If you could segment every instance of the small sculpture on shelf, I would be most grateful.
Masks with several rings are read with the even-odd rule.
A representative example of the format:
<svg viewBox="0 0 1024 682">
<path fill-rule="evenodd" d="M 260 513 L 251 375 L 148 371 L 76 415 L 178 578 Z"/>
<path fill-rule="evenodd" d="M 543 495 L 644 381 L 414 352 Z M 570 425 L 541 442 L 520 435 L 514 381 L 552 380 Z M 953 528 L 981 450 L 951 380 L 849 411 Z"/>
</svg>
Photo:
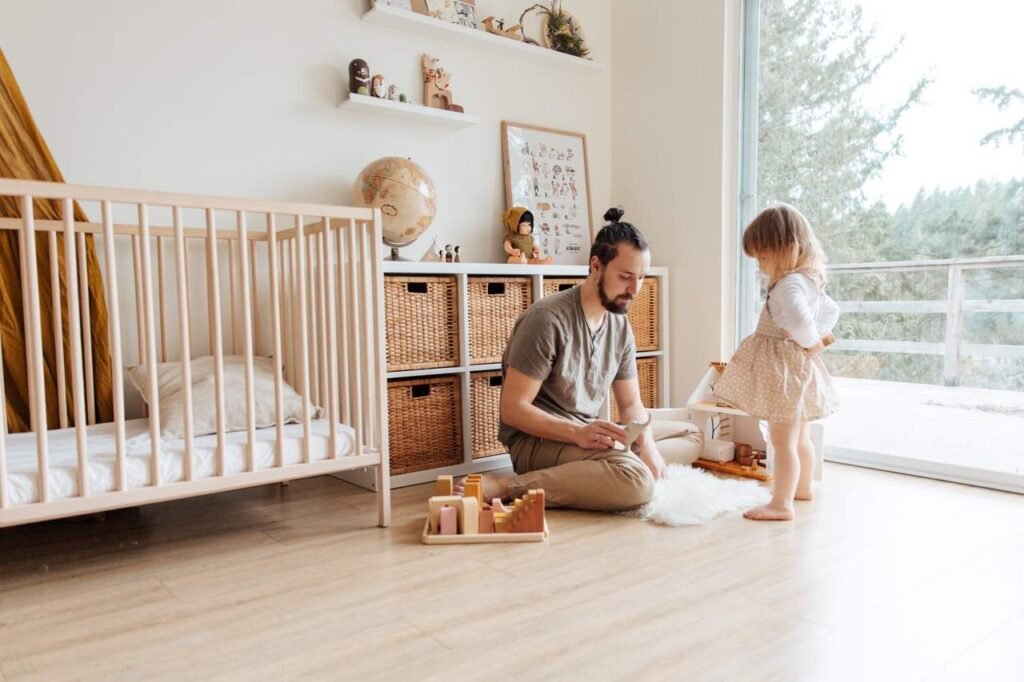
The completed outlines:
<svg viewBox="0 0 1024 682">
<path fill-rule="evenodd" d="M 454 104 L 451 88 L 451 74 L 447 72 L 441 67 L 438 59 L 424 53 L 422 60 L 422 65 L 424 85 L 424 105 L 429 107 L 456 112 L 464 112 L 463 107 Z"/>
<path fill-rule="evenodd" d="M 382 99 L 387 99 L 387 86 L 384 78 L 380 73 L 373 76 L 371 84 L 371 96 Z"/>
<path fill-rule="evenodd" d="M 363 94 L 369 95 L 370 79 L 368 65 L 363 59 L 355 59 L 350 62 L 349 69 L 349 89 L 350 93 Z"/>
<path fill-rule="evenodd" d="M 391 101 L 396 101 L 399 99 L 397 86 L 392 84 L 388 87 L 387 92 L 387 99 Z"/>
<path fill-rule="evenodd" d="M 444 262 L 447 263 L 454 262 L 454 255 L 451 244 L 446 244 L 444 251 Z"/>
<path fill-rule="evenodd" d="M 526 207 L 516 206 L 505 212 L 502 217 L 506 233 L 503 245 L 505 251 L 508 255 L 507 262 L 514 264 L 550 264 L 554 261 L 551 256 L 545 257 L 535 243 L 532 235 L 534 228 L 534 220 L 533 215 Z"/>
<path fill-rule="evenodd" d="M 452 262 L 458 263 L 462 262 L 461 261 L 460 250 L 460 246 L 455 244 L 454 249 L 454 261 Z"/>
<path fill-rule="evenodd" d="M 421 262 L 441 262 L 441 251 L 438 250 L 437 237 L 435 236 L 431 244 L 420 259 Z"/>
<path fill-rule="evenodd" d="M 522 41 L 523 37 L 521 33 L 522 25 L 518 24 L 507 29 L 504 26 L 505 23 L 503 19 L 499 19 L 493 16 L 489 16 L 483 20 L 485 30 L 489 33 L 512 39 L 518 41 Z"/>
</svg>

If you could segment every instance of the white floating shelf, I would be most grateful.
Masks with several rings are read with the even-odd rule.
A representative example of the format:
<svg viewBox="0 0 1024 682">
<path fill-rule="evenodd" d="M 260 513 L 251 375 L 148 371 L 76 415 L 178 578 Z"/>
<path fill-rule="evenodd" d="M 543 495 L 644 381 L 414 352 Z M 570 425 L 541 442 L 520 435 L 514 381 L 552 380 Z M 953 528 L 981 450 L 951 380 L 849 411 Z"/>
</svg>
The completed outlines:
<svg viewBox="0 0 1024 682">
<path fill-rule="evenodd" d="M 572 56 L 557 51 L 492 34 L 480 29 L 474 29 L 394 7 L 379 5 L 373 7 L 363 15 L 363 20 L 376 24 L 412 32 L 453 43 L 479 48 L 483 50 L 502 54 L 508 57 L 545 65 L 585 71 L 604 71 L 603 66 L 591 60 Z"/>
<path fill-rule="evenodd" d="M 349 93 L 348 98 L 339 104 L 339 108 L 349 111 L 353 111 L 408 120 L 414 120 L 455 129 L 460 129 L 478 124 L 480 120 L 478 116 L 428 107 L 410 102 L 402 102 L 372 97 L 355 93 Z"/>
</svg>

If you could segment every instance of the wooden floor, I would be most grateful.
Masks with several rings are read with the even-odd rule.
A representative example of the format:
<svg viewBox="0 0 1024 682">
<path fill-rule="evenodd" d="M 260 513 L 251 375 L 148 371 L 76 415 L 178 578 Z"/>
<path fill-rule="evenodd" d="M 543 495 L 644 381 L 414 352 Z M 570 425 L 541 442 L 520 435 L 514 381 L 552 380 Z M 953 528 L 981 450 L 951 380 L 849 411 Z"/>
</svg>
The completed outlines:
<svg viewBox="0 0 1024 682">
<path fill-rule="evenodd" d="M 328 477 L 110 513 L 103 518 L 71 520 L 0 530 L 0 680 L 132 679 L 441 679 L 530 680 L 539 679 L 718 680 L 1024 680 L 1024 500 L 1019 496 L 830 464 L 819 501 L 800 505 L 795 524 L 753 523 L 732 515 L 695 528 L 660 528 L 632 518 L 574 512 L 550 512 L 551 540 L 545 544 L 430 548 L 417 543 L 429 489 L 420 487 L 395 491 L 394 527 L 376 529 L 373 495 Z"/>
</svg>

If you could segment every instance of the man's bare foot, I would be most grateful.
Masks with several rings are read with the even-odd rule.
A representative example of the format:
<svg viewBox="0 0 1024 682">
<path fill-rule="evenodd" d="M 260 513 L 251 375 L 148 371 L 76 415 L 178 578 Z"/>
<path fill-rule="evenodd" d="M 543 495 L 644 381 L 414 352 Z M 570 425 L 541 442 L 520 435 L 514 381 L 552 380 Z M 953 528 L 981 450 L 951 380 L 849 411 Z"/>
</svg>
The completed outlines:
<svg viewBox="0 0 1024 682">
<path fill-rule="evenodd" d="M 750 509 L 743 513 L 746 519 L 757 520 L 786 521 L 794 519 L 794 511 L 790 508 L 781 508 L 773 506 L 769 504 Z"/>
<path fill-rule="evenodd" d="M 804 489 L 797 489 L 794 495 L 794 500 L 805 501 L 810 501 L 814 499 L 814 493 L 812 488 L 810 487 Z"/>
<path fill-rule="evenodd" d="M 493 475 L 483 474 L 481 477 L 483 499 L 488 502 L 495 498 L 499 498 L 504 501 L 509 500 L 508 486 L 509 478 Z M 461 477 L 454 482 L 454 491 L 456 495 L 463 495 L 465 486 L 465 477 Z"/>
</svg>

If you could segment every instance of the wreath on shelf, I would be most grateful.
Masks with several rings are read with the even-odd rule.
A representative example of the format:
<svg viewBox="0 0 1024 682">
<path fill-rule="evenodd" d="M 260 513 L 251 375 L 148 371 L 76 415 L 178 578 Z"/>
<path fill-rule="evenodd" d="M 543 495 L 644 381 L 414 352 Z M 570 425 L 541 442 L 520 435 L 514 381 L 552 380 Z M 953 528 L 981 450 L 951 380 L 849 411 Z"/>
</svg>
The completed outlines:
<svg viewBox="0 0 1024 682">
<path fill-rule="evenodd" d="M 542 14 L 541 25 L 541 36 L 544 46 L 553 50 L 581 58 L 589 58 L 590 51 L 586 44 L 582 28 L 578 20 L 570 13 L 562 9 L 560 0 L 552 0 L 551 5 L 534 4 L 522 12 L 519 21 L 524 42 L 538 44 L 535 40 L 526 37 L 525 30 L 522 26 L 527 15 L 534 12 Z"/>
</svg>

